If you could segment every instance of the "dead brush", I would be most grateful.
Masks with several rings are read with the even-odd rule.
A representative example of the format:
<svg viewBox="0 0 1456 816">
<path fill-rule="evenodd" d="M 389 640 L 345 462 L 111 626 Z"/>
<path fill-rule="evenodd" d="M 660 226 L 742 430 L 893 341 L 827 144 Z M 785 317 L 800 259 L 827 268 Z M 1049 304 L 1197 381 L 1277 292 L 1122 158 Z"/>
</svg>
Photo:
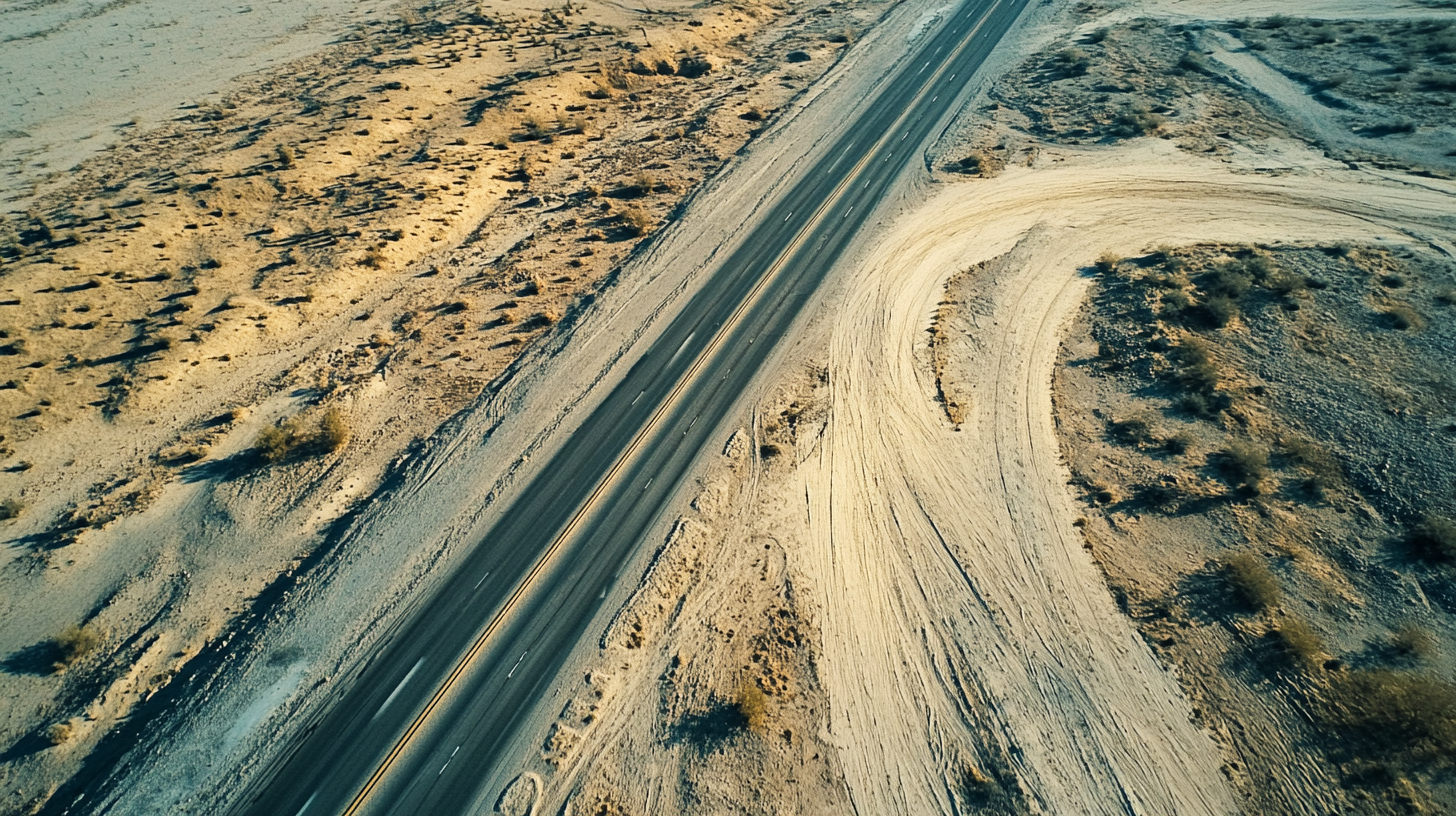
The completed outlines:
<svg viewBox="0 0 1456 816">
<path fill-rule="evenodd" d="M 1222 571 L 1225 578 L 1241 599 L 1254 609 L 1262 611 L 1275 608 L 1282 602 L 1282 591 L 1277 578 L 1269 568 L 1257 557 L 1250 553 L 1242 552 L 1227 556 L 1222 563 Z"/>
<path fill-rule="evenodd" d="M 1257 495 L 1261 492 L 1268 475 L 1268 450 L 1255 443 L 1241 440 L 1234 440 L 1227 445 L 1221 455 L 1221 467 L 1231 486 Z"/>
<path fill-rule="evenodd" d="M 733 705 L 744 727 L 751 731 L 761 733 L 768 727 L 768 704 L 767 695 L 752 680 L 744 679 L 740 683 L 735 696 Z"/>
<path fill-rule="evenodd" d="M 1274 630 L 1276 637 L 1289 655 L 1301 668 L 1308 670 L 1318 666 L 1325 653 L 1325 648 L 1322 640 L 1304 620 L 1290 615 L 1278 621 Z"/>
<path fill-rule="evenodd" d="M 1336 458 L 1325 449 L 1312 440 L 1297 434 L 1287 434 L 1279 437 L 1278 444 L 1283 453 L 1307 475 L 1306 488 L 1318 495 L 1323 495 L 1326 491 L 1336 488 L 1344 482 L 1343 469 Z"/>
<path fill-rule="evenodd" d="M 1445 680 L 1415 672 L 1380 669 L 1362 669 L 1334 675 L 1323 697 L 1319 713 L 1324 724 L 1345 739 L 1351 748 L 1366 756 L 1447 763 L 1456 758 L 1456 686 Z"/>
</svg>

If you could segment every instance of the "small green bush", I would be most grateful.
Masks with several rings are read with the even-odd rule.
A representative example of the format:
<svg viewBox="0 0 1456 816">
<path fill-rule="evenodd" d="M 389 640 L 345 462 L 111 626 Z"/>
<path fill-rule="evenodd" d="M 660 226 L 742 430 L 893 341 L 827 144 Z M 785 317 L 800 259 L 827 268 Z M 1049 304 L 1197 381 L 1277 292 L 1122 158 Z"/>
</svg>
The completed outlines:
<svg viewBox="0 0 1456 816">
<path fill-rule="evenodd" d="M 1249 553 L 1237 553 L 1224 559 L 1222 564 L 1224 576 L 1231 586 L 1248 605 L 1257 610 L 1267 610 L 1278 606 L 1282 599 L 1282 592 L 1277 578 L 1260 559 Z"/>
</svg>

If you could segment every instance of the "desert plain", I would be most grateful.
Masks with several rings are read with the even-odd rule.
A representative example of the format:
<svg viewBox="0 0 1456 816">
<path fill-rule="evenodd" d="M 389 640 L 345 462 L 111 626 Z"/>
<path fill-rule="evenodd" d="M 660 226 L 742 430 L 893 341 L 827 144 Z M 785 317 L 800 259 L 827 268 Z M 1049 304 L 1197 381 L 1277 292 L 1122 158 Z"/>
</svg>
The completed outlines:
<svg viewBox="0 0 1456 816">
<path fill-rule="evenodd" d="M 494 805 L 500 813 L 1441 813 L 1456 807 L 1456 207 L 1456 10 L 1441 2 L 1135 0 L 1032 5 L 963 93 L 963 105 L 880 209 L 650 540 L 521 731 L 523 748 Z M 6 812 L 223 813 L 388 624 L 449 567 L 500 500 L 529 476 L 620 361 L 852 105 L 954 6 L 841 0 L 825 3 L 441 3 L 374 10 L 279 65 L 228 78 L 61 174 L 10 175 L 16 209 L 0 225 L 0 526 L 8 543 L 0 583 L 0 810 Z"/>
</svg>

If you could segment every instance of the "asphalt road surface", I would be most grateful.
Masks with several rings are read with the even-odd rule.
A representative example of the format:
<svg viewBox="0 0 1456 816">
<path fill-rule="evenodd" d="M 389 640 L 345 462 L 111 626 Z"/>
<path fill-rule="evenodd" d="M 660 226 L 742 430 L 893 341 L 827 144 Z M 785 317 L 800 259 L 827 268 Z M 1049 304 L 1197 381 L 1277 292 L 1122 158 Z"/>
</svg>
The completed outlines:
<svg viewBox="0 0 1456 816">
<path fill-rule="evenodd" d="M 666 508 L 700 451 L 716 443 L 728 414 L 868 216 L 907 167 L 923 160 L 923 146 L 971 77 L 1025 7 L 1028 0 L 967 0 L 945 18 L 807 175 L 769 207 L 752 234 L 705 282 L 613 392 L 586 419 L 451 575 L 382 642 L 373 658 L 353 678 L 335 678 L 335 699 L 277 763 L 263 774 L 234 812 L 270 816 L 341 814 L 453 814 L 489 810 L 499 792 L 482 783 L 497 776 L 497 763 L 507 759 L 518 721 L 549 685 L 627 561 Z"/>
</svg>

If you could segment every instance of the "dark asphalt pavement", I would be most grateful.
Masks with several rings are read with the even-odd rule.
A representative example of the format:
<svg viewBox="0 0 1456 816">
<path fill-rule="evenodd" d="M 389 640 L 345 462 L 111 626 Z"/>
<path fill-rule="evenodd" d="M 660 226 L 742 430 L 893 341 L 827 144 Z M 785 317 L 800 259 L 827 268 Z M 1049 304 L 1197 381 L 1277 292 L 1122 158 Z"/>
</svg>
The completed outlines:
<svg viewBox="0 0 1456 816">
<path fill-rule="evenodd" d="M 470 812 L 477 801 L 492 803 L 498 791 L 481 789 L 514 737 L 517 722 L 547 687 L 597 611 L 611 584 L 662 513 L 699 454 L 721 442 L 722 427 L 755 375 L 871 213 L 907 166 L 923 160 L 923 146 L 970 78 L 1026 6 L 1027 0 L 967 0 L 919 43 L 919 50 L 802 180 L 767 208 L 754 232 L 693 295 L 622 382 L 578 428 L 451 575 L 403 620 L 356 676 L 334 679 L 335 699 L 235 808 L 235 813 L 280 816 L 351 813 L 426 814 L 433 816 Z"/>
</svg>

